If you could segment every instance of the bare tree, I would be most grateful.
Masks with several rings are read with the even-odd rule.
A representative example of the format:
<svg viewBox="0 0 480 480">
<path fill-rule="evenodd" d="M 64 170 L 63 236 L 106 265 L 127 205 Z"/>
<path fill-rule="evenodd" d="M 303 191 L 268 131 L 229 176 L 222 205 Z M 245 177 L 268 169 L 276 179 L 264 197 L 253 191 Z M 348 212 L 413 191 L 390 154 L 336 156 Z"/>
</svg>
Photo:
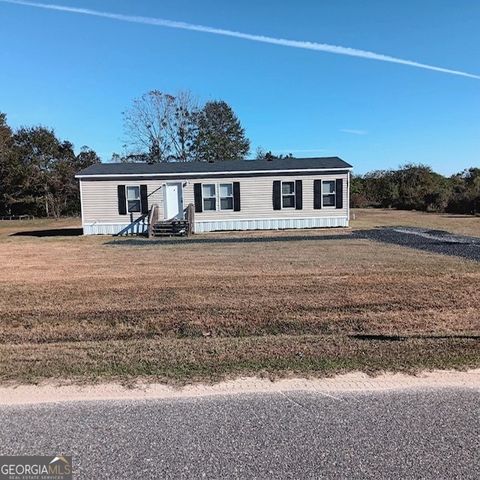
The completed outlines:
<svg viewBox="0 0 480 480">
<path fill-rule="evenodd" d="M 132 158 L 146 158 L 150 163 L 170 161 L 189 161 L 193 159 L 192 148 L 196 130 L 197 105 L 190 92 L 179 92 L 176 96 L 153 90 L 134 100 L 132 106 L 123 113 L 127 147 L 133 155 L 128 156 Z"/>
<path fill-rule="evenodd" d="M 194 142 L 198 128 L 197 124 L 198 116 L 198 107 L 197 102 L 189 91 L 182 91 L 176 95 L 173 106 L 174 108 L 173 115 L 169 115 L 169 131 L 175 158 L 178 161 L 190 161 L 194 159 Z"/>
</svg>

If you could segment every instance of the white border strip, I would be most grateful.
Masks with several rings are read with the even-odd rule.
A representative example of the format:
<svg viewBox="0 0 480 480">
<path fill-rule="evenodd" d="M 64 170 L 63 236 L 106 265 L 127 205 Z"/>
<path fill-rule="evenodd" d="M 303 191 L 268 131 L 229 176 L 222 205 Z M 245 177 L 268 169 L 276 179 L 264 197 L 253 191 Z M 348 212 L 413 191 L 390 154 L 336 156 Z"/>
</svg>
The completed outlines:
<svg viewBox="0 0 480 480">
<path fill-rule="evenodd" d="M 80 179 L 79 184 L 80 195 L 81 209 L 81 213 L 82 227 L 82 231 L 84 228 L 85 223 L 84 218 L 84 206 L 83 195 L 82 186 L 82 182 Z"/>
</svg>

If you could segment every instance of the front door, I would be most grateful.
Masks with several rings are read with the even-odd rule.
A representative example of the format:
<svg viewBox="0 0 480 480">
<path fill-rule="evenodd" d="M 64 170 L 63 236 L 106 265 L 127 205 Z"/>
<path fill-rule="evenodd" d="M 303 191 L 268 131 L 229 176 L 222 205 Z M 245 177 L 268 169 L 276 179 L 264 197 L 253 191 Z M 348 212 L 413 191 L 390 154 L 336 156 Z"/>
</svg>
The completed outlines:
<svg viewBox="0 0 480 480">
<path fill-rule="evenodd" d="M 174 218 L 179 219 L 183 219 L 183 198 L 182 183 L 168 183 L 165 187 L 165 219 L 169 220 Z"/>
</svg>

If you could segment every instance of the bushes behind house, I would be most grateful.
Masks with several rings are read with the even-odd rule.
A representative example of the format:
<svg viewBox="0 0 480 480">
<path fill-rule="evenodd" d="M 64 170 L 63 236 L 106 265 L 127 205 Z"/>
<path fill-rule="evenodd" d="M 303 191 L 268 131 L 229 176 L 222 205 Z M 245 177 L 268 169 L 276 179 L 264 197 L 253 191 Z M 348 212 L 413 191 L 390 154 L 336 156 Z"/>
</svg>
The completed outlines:
<svg viewBox="0 0 480 480">
<path fill-rule="evenodd" d="M 422 165 L 407 164 L 396 170 L 376 170 L 363 175 L 356 175 L 352 176 L 351 193 L 351 206 L 355 208 L 376 207 L 437 212 L 445 212 L 465 214 L 480 214 L 480 168 L 471 168 L 450 177 L 445 177 L 432 171 L 430 167 Z"/>
</svg>

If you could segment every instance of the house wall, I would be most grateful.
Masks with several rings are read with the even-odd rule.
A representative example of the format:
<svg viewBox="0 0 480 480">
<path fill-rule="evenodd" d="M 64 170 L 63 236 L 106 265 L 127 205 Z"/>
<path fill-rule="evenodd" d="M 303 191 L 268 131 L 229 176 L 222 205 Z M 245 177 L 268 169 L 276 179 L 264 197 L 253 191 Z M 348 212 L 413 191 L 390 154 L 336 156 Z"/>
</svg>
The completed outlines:
<svg viewBox="0 0 480 480">
<path fill-rule="evenodd" d="M 184 204 L 194 203 L 193 183 L 216 183 L 218 188 L 219 183 L 227 183 L 240 182 L 241 211 L 210 211 L 195 213 L 195 232 L 201 232 L 215 230 L 227 230 L 270 229 L 348 226 L 348 174 L 338 174 L 334 175 L 311 175 L 248 177 L 231 177 L 219 179 L 190 180 L 184 190 Z M 286 181 L 302 180 L 303 200 L 303 208 L 299 210 L 288 208 L 274 211 L 272 198 L 273 180 Z M 314 209 L 314 198 L 313 183 L 315 179 L 334 180 L 343 178 L 343 209 L 330 208 Z"/>
<path fill-rule="evenodd" d="M 193 179 L 167 179 L 163 178 L 126 180 L 96 180 L 84 179 L 80 181 L 82 201 L 82 217 L 85 234 L 115 234 L 130 224 L 130 215 L 118 215 L 117 185 L 147 185 L 150 206 L 154 203 L 160 207 L 159 218 L 162 219 L 164 215 L 164 186 L 166 182 L 181 182 L 183 186 L 184 207 L 194 202 L 194 183 L 213 183 L 217 184 L 240 182 L 241 211 L 207 211 L 195 213 L 195 229 L 196 233 L 218 230 L 280 229 L 289 228 L 334 227 L 348 227 L 349 213 L 349 172 L 324 175 L 279 175 L 247 177 L 234 177 Z M 302 180 L 303 200 L 303 209 L 297 210 L 292 208 L 277 210 L 273 210 L 272 193 L 274 180 L 287 181 Z M 314 209 L 313 183 L 315 179 L 334 180 L 343 178 L 343 209 L 329 207 Z M 135 231 L 139 233 L 147 229 L 147 220 L 137 225 Z M 142 215 L 133 214 L 133 221 Z"/>
<path fill-rule="evenodd" d="M 82 205 L 82 218 L 84 234 L 116 234 L 143 215 L 140 213 L 135 213 L 121 216 L 118 212 L 118 208 L 117 185 L 138 185 L 143 184 L 147 185 L 149 205 L 155 204 L 159 205 L 163 213 L 163 191 L 161 187 L 162 181 L 149 179 L 125 180 L 92 180 L 82 179 L 80 182 Z M 148 226 L 147 219 L 136 226 L 134 232 L 139 233 L 145 232 Z"/>
</svg>

